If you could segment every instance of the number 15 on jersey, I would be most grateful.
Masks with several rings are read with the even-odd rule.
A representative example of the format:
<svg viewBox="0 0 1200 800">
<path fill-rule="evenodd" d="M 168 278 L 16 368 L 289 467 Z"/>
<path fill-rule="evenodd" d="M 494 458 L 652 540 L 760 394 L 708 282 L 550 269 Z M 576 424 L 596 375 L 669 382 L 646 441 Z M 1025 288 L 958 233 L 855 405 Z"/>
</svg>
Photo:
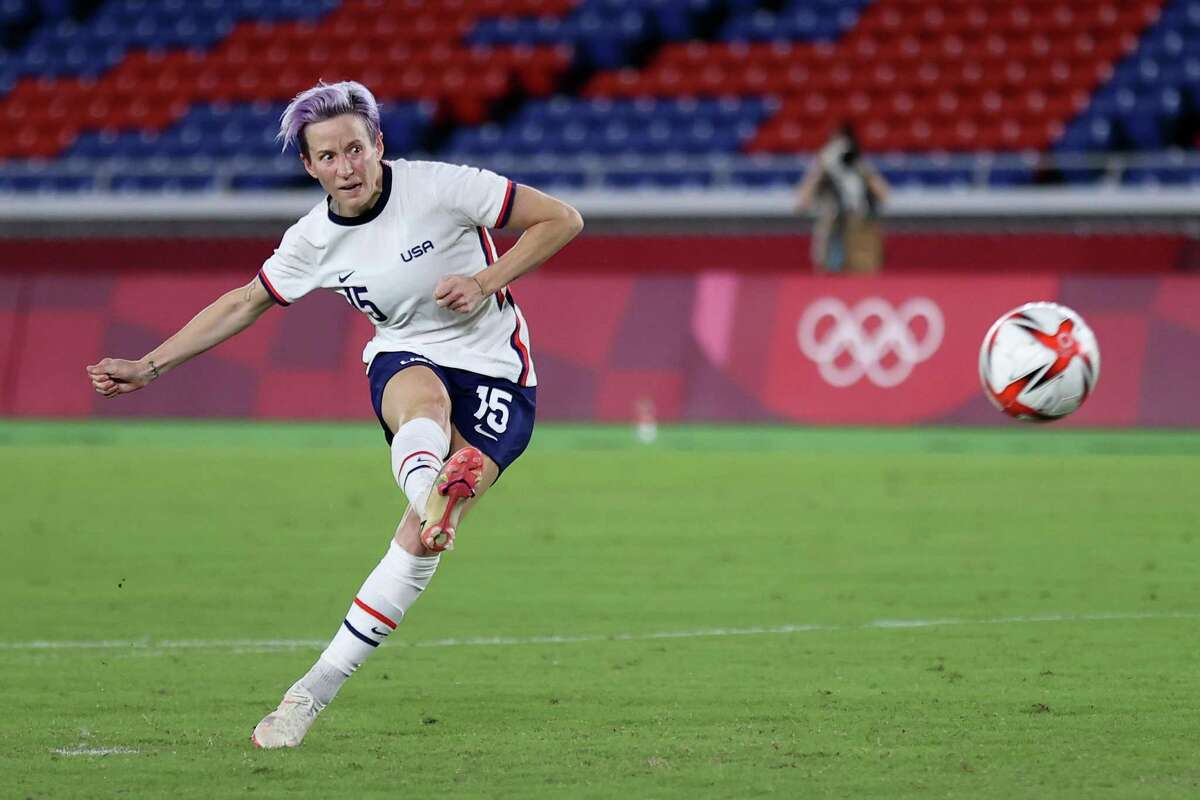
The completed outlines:
<svg viewBox="0 0 1200 800">
<path fill-rule="evenodd" d="M 339 292 L 343 294 L 349 303 L 363 312 L 379 323 L 387 322 L 387 318 L 374 303 L 366 297 L 368 287 L 362 286 L 345 286 L 343 287 L 336 287 Z"/>
</svg>

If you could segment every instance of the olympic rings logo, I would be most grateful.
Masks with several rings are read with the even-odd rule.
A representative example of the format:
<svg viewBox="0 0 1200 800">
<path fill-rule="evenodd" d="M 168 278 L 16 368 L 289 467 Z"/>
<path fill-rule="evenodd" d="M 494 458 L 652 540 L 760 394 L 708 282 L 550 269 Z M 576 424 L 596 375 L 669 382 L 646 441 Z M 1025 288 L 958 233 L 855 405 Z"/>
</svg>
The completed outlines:
<svg viewBox="0 0 1200 800">
<path fill-rule="evenodd" d="M 798 344 L 803 354 L 816 363 L 824 380 L 834 387 L 849 387 L 865 376 L 871 383 L 884 388 L 896 387 L 907 379 L 917 364 L 930 358 L 939 349 L 944 333 L 944 318 L 937 304 L 925 297 L 910 298 L 897 308 L 880 297 L 865 298 L 850 309 L 838 298 L 822 297 L 808 306 L 800 318 L 797 330 Z M 919 336 L 913 329 L 913 321 L 924 320 L 924 334 Z"/>
</svg>

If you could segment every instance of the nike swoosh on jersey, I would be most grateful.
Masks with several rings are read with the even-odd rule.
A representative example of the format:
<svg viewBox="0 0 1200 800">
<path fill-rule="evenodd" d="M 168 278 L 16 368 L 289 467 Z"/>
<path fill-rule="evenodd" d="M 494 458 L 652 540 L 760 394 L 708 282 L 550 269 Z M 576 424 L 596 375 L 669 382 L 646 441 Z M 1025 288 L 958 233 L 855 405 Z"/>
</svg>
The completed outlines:
<svg viewBox="0 0 1200 800">
<path fill-rule="evenodd" d="M 345 281 L 349 279 L 350 276 L 354 274 L 354 269 L 344 275 L 338 275 L 337 278 L 340 283 L 345 283 Z"/>
<path fill-rule="evenodd" d="M 474 430 L 478 433 L 498 442 L 498 437 L 484 429 L 480 424 L 476 424 Z"/>
</svg>

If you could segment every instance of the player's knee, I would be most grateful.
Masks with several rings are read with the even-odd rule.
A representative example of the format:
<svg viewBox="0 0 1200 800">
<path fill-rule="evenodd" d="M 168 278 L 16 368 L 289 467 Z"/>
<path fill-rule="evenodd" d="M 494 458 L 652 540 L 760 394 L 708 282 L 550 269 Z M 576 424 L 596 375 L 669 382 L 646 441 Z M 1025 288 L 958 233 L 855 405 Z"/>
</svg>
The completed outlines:
<svg viewBox="0 0 1200 800">
<path fill-rule="evenodd" d="M 431 419 L 445 427 L 449 426 L 451 404 L 449 396 L 443 384 L 431 373 L 427 376 L 415 369 L 408 375 L 400 374 L 389 383 L 383 399 L 384 412 L 389 421 L 394 420 L 397 427 L 415 419 L 426 418 Z"/>
<path fill-rule="evenodd" d="M 399 411 L 399 423 L 403 424 L 414 419 L 423 418 L 431 419 L 445 427 L 449 426 L 450 416 L 450 401 L 444 390 L 439 392 L 429 391 L 420 393 L 408 398 Z"/>
</svg>

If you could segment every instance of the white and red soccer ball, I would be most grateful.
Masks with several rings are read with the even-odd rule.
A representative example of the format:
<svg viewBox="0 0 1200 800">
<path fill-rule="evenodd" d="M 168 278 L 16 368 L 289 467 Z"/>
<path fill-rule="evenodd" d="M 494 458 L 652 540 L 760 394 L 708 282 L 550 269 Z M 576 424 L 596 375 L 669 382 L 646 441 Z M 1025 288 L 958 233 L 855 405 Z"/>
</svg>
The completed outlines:
<svg viewBox="0 0 1200 800">
<path fill-rule="evenodd" d="M 1068 307 L 1048 302 L 1027 303 L 1003 315 L 993 324 L 983 341 L 979 359 L 980 376 L 985 394 L 1001 411 L 1020 420 L 1050 421 L 1064 417 L 1078 409 L 1095 388 L 1100 372 L 1100 355 L 1095 335 L 1081 317 Z"/>
</svg>

